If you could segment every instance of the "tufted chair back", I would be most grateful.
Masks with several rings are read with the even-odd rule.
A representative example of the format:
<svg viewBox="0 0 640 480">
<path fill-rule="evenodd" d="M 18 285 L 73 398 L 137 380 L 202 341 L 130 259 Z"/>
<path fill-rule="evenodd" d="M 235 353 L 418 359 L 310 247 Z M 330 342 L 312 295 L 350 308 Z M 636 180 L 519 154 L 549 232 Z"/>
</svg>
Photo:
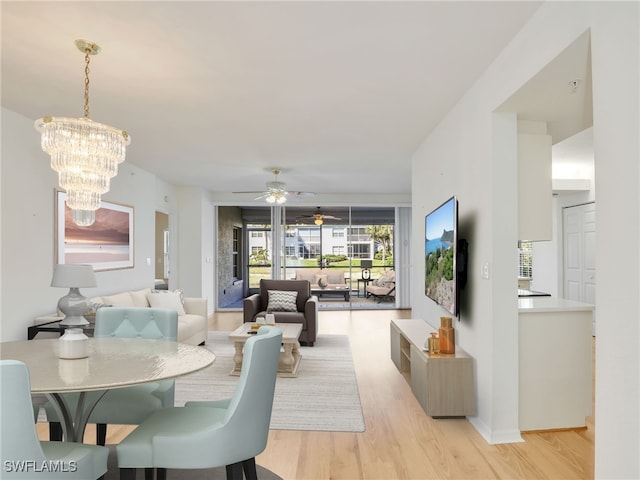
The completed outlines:
<svg viewBox="0 0 640 480">
<path fill-rule="evenodd" d="M 94 334 L 95 337 L 111 337 L 134 338 L 161 339 L 172 341 L 177 341 L 177 331 L 178 315 L 175 310 L 143 307 L 104 307 L 97 310 Z"/>
</svg>

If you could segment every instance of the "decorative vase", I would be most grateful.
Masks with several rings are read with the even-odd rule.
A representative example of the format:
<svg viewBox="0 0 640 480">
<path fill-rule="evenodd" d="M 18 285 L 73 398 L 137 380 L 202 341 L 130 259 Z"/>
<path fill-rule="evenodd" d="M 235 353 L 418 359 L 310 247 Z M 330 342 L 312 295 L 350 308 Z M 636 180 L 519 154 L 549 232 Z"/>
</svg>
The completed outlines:
<svg viewBox="0 0 640 480">
<path fill-rule="evenodd" d="M 88 355 L 88 348 L 87 344 L 88 338 L 83 332 L 82 328 L 67 328 L 59 340 L 59 357 L 63 359 L 75 359 L 86 358 Z"/>
<path fill-rule="evenodd" d="M 446 354 L 455 354 L 455 332 L 452 326 L 452 317 L 441 317 L 441 325 L 439 329 L 439 353 Z"/>
<path fill-rule="evenodd" d="M 439 352 L 439 340 L 436 332 L 431 332 L 431 336 L 428 340 L 428 349 L 430 354 L 438 354 Z"/>
<path fill-rule="evenodd" d="M 320 277 L 318 280 L 318 286 L 321 288 L 326 288 L 328 284 L 326 279 L 324 277 Z"/>
</svg>

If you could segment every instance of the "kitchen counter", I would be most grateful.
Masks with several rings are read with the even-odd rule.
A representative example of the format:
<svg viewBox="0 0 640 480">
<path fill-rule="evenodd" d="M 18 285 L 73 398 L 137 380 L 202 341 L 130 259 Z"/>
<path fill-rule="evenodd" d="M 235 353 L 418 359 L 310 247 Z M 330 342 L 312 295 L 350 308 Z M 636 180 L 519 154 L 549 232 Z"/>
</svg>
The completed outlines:
<svg viewBox="0 0 640 480">
<path fill-rule="evenodd" d="M 592 414 L 592 323 L 595 305 L 553 297 L 526 297 L 518 299 L 519 346 L 519 426 L 521 431 L 581 428 L 586 427 L 586 417 Z"/>
<path fill-rule="evenodd" d="M 530 297 L 518 297 L 518 311 L 521 313 L 546 312 L 579 311 L 593 311 L 595 307 L 591 304 L 560 298 L 548 296 L 534 296 Z"/>
</svg>

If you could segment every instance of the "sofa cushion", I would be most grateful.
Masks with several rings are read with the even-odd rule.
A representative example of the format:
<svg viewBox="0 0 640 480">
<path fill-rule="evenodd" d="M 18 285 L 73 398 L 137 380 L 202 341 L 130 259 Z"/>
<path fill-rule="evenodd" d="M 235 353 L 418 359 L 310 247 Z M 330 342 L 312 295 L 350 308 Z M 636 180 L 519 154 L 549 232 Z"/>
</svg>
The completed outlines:
<svg viewBox="0 0 640 480">
<path fill-rule="evenodd" d="M 305 280 L 310 282 L 312 284 L 317 282 L 315 282 L 316 272 L 314 271 L 302 271 L 298 270 L 296 273 L 296 279 L 299 280 Z"/>
<path fill-rule="evenodd" d="M 328 283 L 331 284 L 339 284 L 337 285 L 345 284 L 344 272 L 342 271 L 330 271 L 327 273 Z"/>
<path fill-rule="evenodd" d="M 182 291 L 175 290 L 177 291 L 155 291 L 147 293 L 147 298 L 151 307 L 154 308 L 163 308 L 176 310 L 179 316 L 186 314 L 184 308 L 182 301 Z"/>
<path fill-rule="evenodd" d="M 267 309 L 276 312 L 280 311 L 283 312 L 296 312 L 297 308 L 296 301 L 298 293 L 297 291 L 268 290 L 268 295 L 269 297 Z"/>
<path fill-rule="evenodd" d="M 132 307 L 136 306 L 133 298 L 129 292 L 123 292 L 118 294 L 107 296 L 102 296 L 102 303 L 105 305 L 115 306 L 122 307 Z"/>
</svg>

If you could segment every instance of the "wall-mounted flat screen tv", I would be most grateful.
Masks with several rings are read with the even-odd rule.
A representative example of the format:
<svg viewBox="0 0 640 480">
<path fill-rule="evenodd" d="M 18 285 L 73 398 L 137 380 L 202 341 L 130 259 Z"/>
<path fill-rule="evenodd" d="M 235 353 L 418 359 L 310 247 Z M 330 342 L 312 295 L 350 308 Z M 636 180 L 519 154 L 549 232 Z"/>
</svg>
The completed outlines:
<svg viewBox="0 0 640 480">
<path fill-rule="evenodd" d="M 425 216 L 425 250 L 426 258 L 425 291 L 426 295 L 453 315 L 458 315 L 458 280 L 458 203 L 455 195 Z"/>
</svg>

